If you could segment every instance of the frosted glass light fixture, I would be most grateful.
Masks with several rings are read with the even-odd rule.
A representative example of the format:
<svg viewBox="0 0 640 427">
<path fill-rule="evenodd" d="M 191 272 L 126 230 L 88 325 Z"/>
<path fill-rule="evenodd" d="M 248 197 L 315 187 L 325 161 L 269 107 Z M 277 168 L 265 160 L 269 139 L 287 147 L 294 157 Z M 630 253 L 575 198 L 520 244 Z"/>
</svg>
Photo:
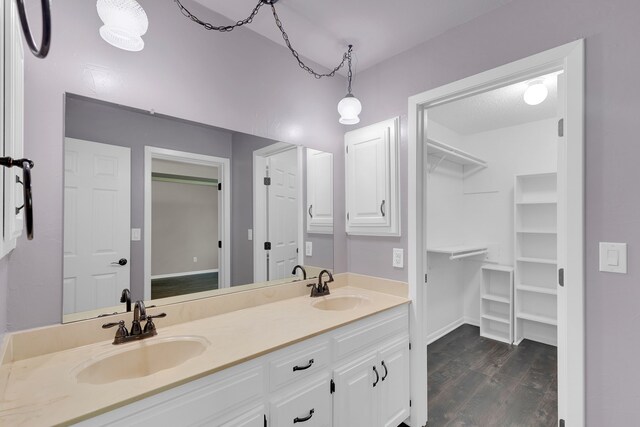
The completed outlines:
<svg viewBox="0 0 640 427">
<path fill-rule="evenodd" d="M 99 31 L 102 38 L 110 44 L 118 48 L 129 51 L 141 51 L 144 47 L 144 42 L 141 37 L 148 31 L 148 18 L 144 10 L 136 0 L 97 0 L 97 8 L 98 14 L 104 24 Z"/>
<path fill-rule="evenodd" d="M 352 125 L 360 122 L 359 114 L 361 113 L 362 109 L 361 103 L 352 93 L 352 79 L 353 75 L 352 70 L 352 59 L 351 55 L 353 46 L 349 44 L 349 48 L 347 53 L 348 67 L 348 93 L 339 103 L 337 108 L 341 116 L 339 120 L 340 124 Z"/>
<path fill-rule="evenodd" d="M 545 101 L 548 95 L 548 90 L 543 80 L 535 80 L 530 82 L 524 94 L 524 101 L 529 105 L 533 106 L 538 105 Z"/>
</svg>

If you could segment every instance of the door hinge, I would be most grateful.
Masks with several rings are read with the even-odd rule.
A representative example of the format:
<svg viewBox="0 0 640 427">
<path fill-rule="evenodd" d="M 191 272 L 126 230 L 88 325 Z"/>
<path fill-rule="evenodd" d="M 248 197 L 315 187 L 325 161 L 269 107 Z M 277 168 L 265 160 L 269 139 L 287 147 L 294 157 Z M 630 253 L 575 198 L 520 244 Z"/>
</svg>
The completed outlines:
<svg viewBox="0 0 640 427">
<path fill-rule="evenodd" d="M 425 285 L 428 281 L 428 276 L 429 275 L 425 274 L 424 279 Z"/>
<path fill-rule="evenodd" d="M 347 144 L 346 149 L 346 154 L 348 154 L 349 153 L 348 146 Z"/>
<path fill-rule="evenodd" d="M 267 427 L 267 417 L 265 413 L 264 418 L 264 427 Z"/>
<path fill-rule="evenodd" d="M 331 394 L 335 393 L 335 389 L 336 389 L 334 380 L 332 379 L 331 378 L 330 385 L 330 392 Z"/>
<path fill-rule="evenodd" d="M 559 427 L 565 427 L 565 420 L 563 419 L 562 418 L 559 422 Z"/>
<path fill-rule="evenodd" d="M 218 191 L 222 191 L 222 183 L 218 183 Z"/>
<path fill-rule="evenodd" d="M 409 401 L 409 405 L 411 408 L 412 404 L 412 400 Z"/>
<path fill-rule="evenodd" d="M 563 118 L 558 121 L 558 136 L 560 137 L 564 137 L 564 118 Z"/>
<path fill-rule="evenodd" d="M 218 241 L 218 248 L 222 248 L 222 241 Z"/>
<path fill-rule="evenodd" d="M 348 212 L 346 216 L 347 220 L 348 222 L 350 217 L 349 213 Z"/>
<path fill-rule="evenodd" d="M 271 178 L 269 177 L 264 177 L 264 185 L 266 186 L 270 186 L 271 184 Z"/>
<path fill-rule="evenodd" d="M 264 245 L 264 250 L 271 250 L 272 247 L 271 242 L 265 242 Z"/>
<path fill-rule="evenodd" d="M 412 350 L 412 345 L 410 341 L 409 344 L 409 350 Z"/>
<path fill-rule="evenodd" d="M 558 271 L 558 280 L 559 286 L 564 287 L 564 268 L 560 268 Z"/>
</svg>

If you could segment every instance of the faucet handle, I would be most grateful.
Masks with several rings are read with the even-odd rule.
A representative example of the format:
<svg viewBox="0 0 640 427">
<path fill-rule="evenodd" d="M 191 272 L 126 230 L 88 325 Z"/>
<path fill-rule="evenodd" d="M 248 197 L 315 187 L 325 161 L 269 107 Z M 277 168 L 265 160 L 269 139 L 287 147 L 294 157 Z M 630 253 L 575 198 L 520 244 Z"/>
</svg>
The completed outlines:
<svg viewBox="0 0 640 427">
<path fill-rule="evenodd" d="M 156 329 L 155 325 L 153 321 L 154 318 L 163 318 L 167 316 L 166 313 L 159 313 L 161 314 L 153 315 L 147 315 L 146 320 L 147 318 L 147 321 L 144 327 L 143 333 L 149 333 L 153 335 L 157 334 L 156 333 Z"/>
<path fill-rule="evenodd" d="M 115 322 L 103 324 L 102 327 L 104 329 L 112 328 L 113 327 L 118 326 L 118 329 L 115 336 L 117 340 L 117 338 L 123 338 L 127 336 L 128 336 L 128 331 L 126 327 L 125 328 L 125 324 L 124 320 L 120 320 L 119 322 Z"/>
</svg>

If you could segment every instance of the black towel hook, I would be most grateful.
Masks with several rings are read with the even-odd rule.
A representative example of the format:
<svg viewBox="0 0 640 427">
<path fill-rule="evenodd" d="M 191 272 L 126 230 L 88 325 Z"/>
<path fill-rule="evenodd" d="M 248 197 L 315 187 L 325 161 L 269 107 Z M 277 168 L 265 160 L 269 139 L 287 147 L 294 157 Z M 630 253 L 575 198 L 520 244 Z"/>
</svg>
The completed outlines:
<svg viewBox="0 0 640 427">
<path fill-rule="evenodd" d="M 27 14 L 25 9 L 24 0 L 16 0 L 20 20 L 25 39 L 32 53 L 38 58 L 45 58 L 48 54 L 51 43 L 51 9 L 50 0 L 41 0 L 43 28 L 42 33 L 42 39 L 40 47 L 38 48 L 35 41 L 28 21 Z"/>
</svg>

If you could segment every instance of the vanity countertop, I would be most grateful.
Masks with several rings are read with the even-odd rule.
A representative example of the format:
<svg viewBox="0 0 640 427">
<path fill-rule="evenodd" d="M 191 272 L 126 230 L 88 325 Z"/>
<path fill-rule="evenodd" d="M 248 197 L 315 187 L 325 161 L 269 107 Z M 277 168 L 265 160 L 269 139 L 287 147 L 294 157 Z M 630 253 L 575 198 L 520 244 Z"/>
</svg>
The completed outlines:
<svg viewBox="0 0 640 427">
<path fill-rule="evenodd" d="M 163 319 L 156 320 L 159 336 L 115 347 L 110 340 L 6 363 L 0 366 L 0 425 L 15 426 L 68 425 L 117 408 L 168 389 L 214 373 L 375 314 L 411 302 L 407 298 L 353 286 L 333 288 L 331 297 L 356 294 L 366 297 L 367 301 L 352 309 L 341 311 L 325 311 L 312 307 L 312 303 L 326 297 L 312 299 L 308 296 L 297 297 L 260 305 L 185 323 L 163 326 Z M 88 361 L 107 353 L 147 344 L 171 336 L 198 336 L 211 342 L 202 354 L 178 366 L 142 378 L 128 379 L 100 385 L 78 383 L 73 372 Z"/>
</svg>

